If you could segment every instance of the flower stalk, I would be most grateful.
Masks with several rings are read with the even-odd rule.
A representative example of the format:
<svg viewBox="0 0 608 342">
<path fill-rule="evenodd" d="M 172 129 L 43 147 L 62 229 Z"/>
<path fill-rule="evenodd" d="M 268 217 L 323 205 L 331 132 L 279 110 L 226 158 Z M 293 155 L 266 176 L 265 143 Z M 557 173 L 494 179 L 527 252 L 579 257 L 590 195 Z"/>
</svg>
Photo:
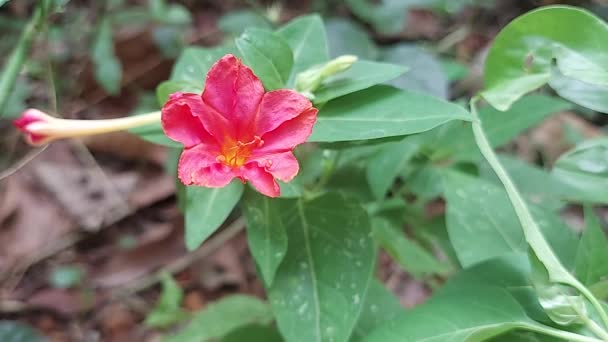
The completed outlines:
<svg viewBox="0 0 608 342">
<path fill-rule="evenodd" d="M 36 109 L 28 109 L 23 113 L 21 117 L 14 121 L 15 126 L 23 132 L 26 136 L 26 140 L 33 145 L 43 145 L 57 139 L 81 137 L 126 130 L 160 122 L 161 115 L 160 111 L 139 115 L 113 119 L 93 120 L 77 120 L 56 118 L 49 115 Z"/>
</svg>

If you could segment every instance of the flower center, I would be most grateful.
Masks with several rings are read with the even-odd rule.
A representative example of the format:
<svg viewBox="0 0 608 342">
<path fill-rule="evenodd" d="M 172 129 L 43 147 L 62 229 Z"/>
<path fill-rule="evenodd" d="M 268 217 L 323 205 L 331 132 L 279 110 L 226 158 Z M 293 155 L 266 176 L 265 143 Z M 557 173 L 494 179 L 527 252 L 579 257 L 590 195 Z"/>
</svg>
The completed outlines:
<svg viewBox="0 0 608 342">
<path fill-rule="evenodd" d="M 245 143 L 239 140 L 235 142 L 233 141 L 229 141 L 223 146 L 221 154 L 216 158 L 218 161 L 223 163 L 228 166 L 233 168 L 237 168 L 245 164 L 254 149 L 263 145 L 264 141 L 258 136 L 254 136 L 253 140 Z"/>
</svg>

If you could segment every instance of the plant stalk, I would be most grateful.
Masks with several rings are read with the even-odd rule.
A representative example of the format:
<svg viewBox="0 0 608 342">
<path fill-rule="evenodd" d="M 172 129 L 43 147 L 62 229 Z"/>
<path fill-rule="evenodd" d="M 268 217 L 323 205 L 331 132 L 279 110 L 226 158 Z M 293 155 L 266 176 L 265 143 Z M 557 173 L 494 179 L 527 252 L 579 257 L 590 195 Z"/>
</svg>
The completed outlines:
<svg viewBox="0 0 608 342">
<path fill-rule="evenodd" d="M 482 154 L 488 162 L 504 186 L 521 224 L 523 228 L 524 234 L 529 245 L 547 269 L 549 273 L 551 280 L 569 285 L 577 289 L 582 295 L 586 297 L 596 310 L 600 316 L 605 327 L 608 327 L 608 316 L 600 303 L 588 289 L 573 276 L 569 272 L 561 263 L 542 234 L 527 205 L 508 174 L 498 159 L 487 138 L 483 129 L 481 121 L 478 114 L 476 104 L 480 97 L 477 96 L 471 99 L 470 104 L 471 113 L 474 118 L 472 125 L 474 135 L 476 143 Z"/>
</svg>

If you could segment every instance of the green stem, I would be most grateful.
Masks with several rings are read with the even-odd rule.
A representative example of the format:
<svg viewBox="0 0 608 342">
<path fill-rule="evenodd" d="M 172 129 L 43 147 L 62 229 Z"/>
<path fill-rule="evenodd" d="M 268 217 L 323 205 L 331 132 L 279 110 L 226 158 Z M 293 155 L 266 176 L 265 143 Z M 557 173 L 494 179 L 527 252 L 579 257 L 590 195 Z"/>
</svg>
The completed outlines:
<svg viewBox="0 0 608 342">
<path fill-rule="evenodd" d="M 45 2 L 42 0 L 36 8 L 32 17 L 23 31 L 16 46 L 10 56 L 4 68 L 4 71 L 0 77 L 0 118 L 2 116 L 10 96 L 19 73 L 20 72 L 35 38 L 36 34 L 39 30 L 46 16 L 47 9 L 45 7 Z"/>
<path fill-rule="evenodd" d="M 534 325 L 530 324 L 522 327 L 523 329 L 534 332 L 563 339 L 567 341 L 578 342 L 602 342 L 602 340 L 592 337 L 582 335 L 570 332 L 548 327 L 540 325 Z"/>
<path fill-rule="evenodd" d="M 470 103 L 471 113 L 474 118 L 472 126 L 476 143 L 482 154 L 494 171 L 504 186 L 521 224 L 523 229 L 526 240 L 536 255 L 546 268 L 552 281 L 569 285 L 577 289 L 581 294 L 587 298 L 597 311 L 606 327 L 608 327 L 608 316 L 600 303 L 587 288 L 574 277 L 568 271 L 561 263 L 542 234 L 527 205 L 508 174 L 498 159 L 489 142 L 482 127 L 477 110 L 476 104 L 480 97 L 473 97 Z"/>
</svg>

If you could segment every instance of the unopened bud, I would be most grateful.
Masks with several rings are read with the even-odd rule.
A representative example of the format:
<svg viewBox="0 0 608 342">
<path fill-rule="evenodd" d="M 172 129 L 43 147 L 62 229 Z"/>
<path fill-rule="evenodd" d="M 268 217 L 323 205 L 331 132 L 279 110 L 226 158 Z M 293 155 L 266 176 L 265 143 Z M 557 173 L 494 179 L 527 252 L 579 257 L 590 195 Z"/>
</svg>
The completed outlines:
<svg viewBox="0 0 608 342">
<path fill-rule="evenodd" d="M 331 60 L 324 64 L 314 66 L 309 69 L 298 74 L 296 78 L 295 88 L 296 90 L 309 98 L 314 99 L 314 91 L 319 88 L 323 81 L 327 78 L 342 72 L 350 68 L 358 59 L 358 57 L 353 55 L 344 55 Z"/>
</svg>

